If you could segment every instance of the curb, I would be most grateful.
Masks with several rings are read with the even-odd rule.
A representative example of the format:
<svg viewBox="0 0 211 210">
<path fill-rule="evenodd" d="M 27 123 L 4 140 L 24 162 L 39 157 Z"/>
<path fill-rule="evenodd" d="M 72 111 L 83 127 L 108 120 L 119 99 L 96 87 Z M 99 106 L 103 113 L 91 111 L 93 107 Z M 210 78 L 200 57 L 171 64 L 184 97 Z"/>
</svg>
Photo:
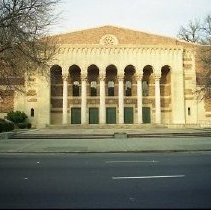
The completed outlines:
<svg viewBox="0 0 211 210">
<path fill-rule="evenodd" d="M 207 149 L 209 150 L 140 150 L 132 151 L 134 150 L 122 151 L 85 151 L 77 151 L 59 152 L 58 151 L 52 152 L 38 152 L 40 151 L 34 152 L 18 152 L 20 151 L 14 152 L 0 152 L 0 156 L 2 154 L 78 154 L 89 154 L 94 153 L 92 154 L 105 153 L 177 153 L 182 152 L 180 153 L 187 152 L 211 152 L 211 149 Z"/>
</svg>

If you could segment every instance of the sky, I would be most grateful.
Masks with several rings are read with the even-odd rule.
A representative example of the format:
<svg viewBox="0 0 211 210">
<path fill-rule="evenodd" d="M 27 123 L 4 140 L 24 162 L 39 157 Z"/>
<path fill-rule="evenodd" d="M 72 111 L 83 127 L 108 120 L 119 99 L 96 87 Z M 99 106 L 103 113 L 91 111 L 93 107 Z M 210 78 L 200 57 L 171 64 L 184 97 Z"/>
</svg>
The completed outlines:
<svg viewBox="0 0 211 210">
<path fill-rule="evenodd" d="M 189 21 L 197 18 L 203 20 L 209 13 L 211 16 L 211 0 L 62 0 L 57 7 L 55 12 L 60 14 L 56 24 L 51 27 L 51 34 L 65 33 L 107 25 L 111 25 L 155 34 L 173 37 L 176 37 L 181 26 L 187 25 Z"/>
</svg>

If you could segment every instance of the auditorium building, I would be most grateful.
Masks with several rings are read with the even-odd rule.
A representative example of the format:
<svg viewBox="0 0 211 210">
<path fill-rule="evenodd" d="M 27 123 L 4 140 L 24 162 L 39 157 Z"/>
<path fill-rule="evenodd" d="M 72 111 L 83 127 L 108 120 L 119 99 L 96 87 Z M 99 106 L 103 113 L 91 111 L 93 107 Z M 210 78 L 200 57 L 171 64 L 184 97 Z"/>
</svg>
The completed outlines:
<svg viewBox="0 0 211 210">
<path fill-rule="evenodd" d="M 199 99 L 196 94 L 197 86 L 197 73 L 200 69 L 196 58 L 198 45 L 189 43 L 173 38 L 141 32 L 123 28 L 111 26 L 104 26 L 96 28 L 83 30 L 54 36 L 57 41 L 58 47 L 55 58 L 50 65 L 51 67 L 47 70 L 49 77 L 34 74 L 29 77 L 25 84 L 25 94 L 14 92 L 13 97 L 0 100 L 0 117 L 3 117 L 8 111 L 15 110 L 23 111 L 28 115 L 33 127 L 45 127 L 51 125 L 59 125 L 68 126 L 75 125 L 88 128 L 93 125 L 100 128 L 113 127 L 115 128 L 127 126 L 137 128 L 145 125 L 143 124 L 171 127 L 204 127 L 211 126 L 211 102 Z"/>
</svg>

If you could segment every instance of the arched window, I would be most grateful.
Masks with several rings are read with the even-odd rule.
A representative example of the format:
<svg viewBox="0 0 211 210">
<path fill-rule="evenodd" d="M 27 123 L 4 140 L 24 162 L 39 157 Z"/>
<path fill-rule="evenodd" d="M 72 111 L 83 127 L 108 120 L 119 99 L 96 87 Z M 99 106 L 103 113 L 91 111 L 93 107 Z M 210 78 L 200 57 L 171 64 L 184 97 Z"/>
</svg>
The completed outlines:
<svg viewBox="0 0 211 210">
<path fill-rule="evenodd" d="M 114 96 L 114 82 L 112 81 L 108 81 L 108 96 Z"/>
<path fill-rule="evenodd" d="M 149 86 L 148 81 L 143 80 L 142 83 L 142 95 L 144 96 L 148 96 L 149 94 Z"/>
<path fill-rule="evenodd" d="M 74 81 L 73 83 L 73 87 L 72 92 L 73 90 L 73 96 L 79 96 L 80 94 L 80 86 L 79 81 Z"/>
<path fill-rule="evenodd" d="M 132 88 L 132 84 L 131 81 L 126 81 L 125 86 L 125 95 L 128 96 L 132 96 L 132 90 L 131 92 Z"/>
<path fill-rule="evenodd" d="M 95 81 L 91 81 L 91 89 L 90 93 L 91 91 L 91 96 L 97 96 L 97 82 Z"/>
<path fill-rule="evenodd" d="M 31 117 L 34 117 L 34 110 L 35 109 L 31 108 L 31 115 L 30 113 Z"/>
</svg>

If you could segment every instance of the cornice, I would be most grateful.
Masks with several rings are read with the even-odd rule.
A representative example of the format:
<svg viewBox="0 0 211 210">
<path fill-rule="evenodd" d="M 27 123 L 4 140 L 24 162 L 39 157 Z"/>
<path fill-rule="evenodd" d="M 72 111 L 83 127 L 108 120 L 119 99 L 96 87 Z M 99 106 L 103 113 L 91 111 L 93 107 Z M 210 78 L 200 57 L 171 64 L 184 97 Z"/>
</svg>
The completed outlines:
<svg viewBox="0 0 211 210">
<path fill-rule="evenodd" d="M 99 45 L 74 45 L 67 44 L 63 45 L 59 45 L 58 48 L 57 53 L 60 54 L 78 53 L 78 52 L 87 54 L 88 53 L 94 53 L 92 52 L 101 53 L 112 53 L 116 54 L 128 52 L 136 54 L 137 53 L 142 53 L 147 52 L 145 53 L 150 53 L 154 51 L 168 52 L 170 51 L 179 52 L 177 51 L 183 52 L 184 50 L 188 51 L 186 50 L 192 51 L 192 49 L 188 48 L 189 49 L 182 47 L 184 46 L 177 46 L 153 45 L 115 45 L 111 46 Z"/>
</svg>

